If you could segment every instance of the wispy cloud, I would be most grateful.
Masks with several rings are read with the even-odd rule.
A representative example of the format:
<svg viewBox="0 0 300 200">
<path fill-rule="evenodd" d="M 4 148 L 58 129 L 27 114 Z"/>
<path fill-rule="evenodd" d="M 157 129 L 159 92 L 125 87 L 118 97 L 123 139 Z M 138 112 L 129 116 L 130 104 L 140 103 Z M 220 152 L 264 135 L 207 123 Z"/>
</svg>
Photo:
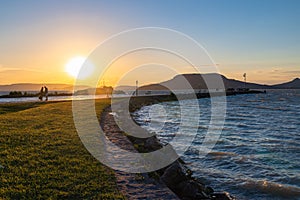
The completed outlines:
<svg viewBox="0 0 300 200">
<path fill-rule="evenodd" d="M 292 74 L 299 74 L 300 76 L 300 70 L 292 70 L 290 71 L 284 71 L 281 73 Z"/>
<path fill-rule="evenodd" d="M 19 68 L 9 68 L 3 67 L 1 64 L 0 67 L 0 72 L 4 72 L 12 70 L 22 70 Z"/>
<path fill-rule="evenodd" d="M 12 71 L 20 71 L 35 72 L 44 72 L 44 71 L 33 69 L 27 68 L 27 69 L 15 67 L 4 67 L 4 66 L 0 64 L 0 73 Z"/>
<path fill-rule="evenodd" d="M 291 75 L 300 75 L 300 70 L 287 70 L 283 68 L 278 68 L 271 70 L 271 72 L 269 73 L 276 74 Z"/>
</svg>

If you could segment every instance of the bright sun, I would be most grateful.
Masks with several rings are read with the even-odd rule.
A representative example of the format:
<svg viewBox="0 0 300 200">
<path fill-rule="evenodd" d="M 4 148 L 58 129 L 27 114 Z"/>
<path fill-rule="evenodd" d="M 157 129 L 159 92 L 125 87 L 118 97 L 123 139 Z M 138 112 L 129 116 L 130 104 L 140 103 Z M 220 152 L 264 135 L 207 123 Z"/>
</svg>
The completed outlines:
<svg viewBox="0 0 300 200">
<path fill-rule="evenodd" d="M 77 77 L 78 74 L 82 65 L 83 65 L 86 59 L 85 57 L 75 57 L 71 59 L 70 59 L 68 63 L 67 63 L 65 67 L 65 71 L 71 76 L 73 77 Z"/>
<path fill-rule="evenodd" d="M 65 67 L 65 71 L 71 76 L 77 79 L 83 80 L 84 79 L 89 79 L 94 72 L 95 71 L 95 67 L 93 63 L 88 59 L 85 57 L 75 57 L 71 59 L 68 62 Z"/>
</svg>

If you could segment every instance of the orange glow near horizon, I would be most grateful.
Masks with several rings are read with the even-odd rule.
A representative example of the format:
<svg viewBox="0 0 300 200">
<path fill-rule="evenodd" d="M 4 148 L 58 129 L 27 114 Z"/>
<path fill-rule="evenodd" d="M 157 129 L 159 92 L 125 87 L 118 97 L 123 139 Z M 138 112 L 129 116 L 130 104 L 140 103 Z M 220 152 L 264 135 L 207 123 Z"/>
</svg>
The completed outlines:
<svg viewBox="0 0 300 200">
<path fill-rule="evenodd" d="M 80 58 L 83 60 L 86 56 L 75 56 L 78 55 L 88 55 L 90 48 L 86 45 L 82 51 L 76 51 L 70 47 L 62 47 L 63 50 L 53 49 L 47 53 L 41 52 L 38 56 L 34 57 L 25 58 L 22 56 L 18 59 L 12 60 L 12 64 L 9 68 L 4 65 L 0 65 L 0 85 L 20 83 L 37 83 L 48 84 L 53 83 L 74 84 L 75 76 L 76 66 L 71 67 L 67 67 L 68 63 L 73 59 Z M 103 81 L 99 81 L 99 85 L 102 85 L 104 80 L 106 85 L 114 86 L 123 77 L 123 81 L 122 84 L 129 85 L 135 85 L 135 79 L 139 79 L 141 84 L 145 84 L 168 80 L 175 74 L 167 73 L 168 76 L 164 76 L 164 73 L 160 73 L 156 68 L 146 70 L 145 73 L 141 74 L 142 78 L 136 77 L 132 77 L 132 80 L 129 80 L 130 75 L 122 76 L 125 74 L 126 70 L 132 66 L 137 66 L 142 64 L 156 61 L 157 63 L 160 59 L 160 55 L 147 56 L 136 53 L 136 56 L 129 55 L 116 61 L 103 77 Z M 218 67 L 220 72 L 228 78 L 243 80 L 242 74 L 247 72 L 247 81 L 262 84 L 275 84 L 289 81 L 300 76 L 293 66 L 289 67 L 284 67 L 254 68 L 251 66 L 240 67 L 224 63 Z M 179 69 L 181 68 L 180 73 L 187 73 L 190 71 L 185 69 L 186 64 L 170 57 L 169 59 L 173 59 L 171 63 Z M 78 62 L 78 60 L 71 62 Z M 170 63 L 164 63 L 172 65 Z"/>
<path fill-rule="evenodd" d="M 52 83 L 73 84 L 77 74 L 79 58 L 70 56 L 71 57 L 64 60 L 66 61 L 60 61 L 59 67 L 50 67 L 46 70 L 35 68 L 28 69 L 16 68 L 10 68 L 0 67 L 0 85 L 20 83 L 41 83 L 46 84 Z M 280 69 L 275 68 L 268 70 L 251 70 L 243 69 L 235 70 L 227 69 L 221 66 L 220 67 L 220 73 L 224 75 L 228 78 L 239 80 L 243 80 L 242 76 L 245 71 L 248 74 L 247 81 L 262 84 L 275 84 L 289 81 L 300 76 L 299 74 L 285 73 L 289 70 L 288 68 Z M 123 76 L 128 68 L 131 65 L 135 66 L 142 61 L 126 60 L 118 61 L 120 62 L 115 63 L 111 69 L 107 71 L 99 85 L 103 84 L 104 80 L 106 85 L 114 86 L 123 77 L 123 83 L 127 85 L 135 85 L 135 79 L 144 79 L 144 81 L 141 80 L 140 84 L 147 83 L 152 83 L 156 81 L 162 81 L 170 79 L 174 74 L 167 74 L 171 77 L 164 76 L 159 76 L 164 74 L 157 72 L 157 76 L 155 78 L 144 75 L 150 72 L 154 77 L 156 68 L 150 69 L 146 71 L 142 78 L 136 78 L 132 77 L 132 80 L 129 80 L 130 74 L 127 74 L 124 78 Z M 55 64 L 50 63 L 44 66 L 55 66 Z M 182 71 L 180 72 L 184 73 L 187 71 Z"/>
</svg>

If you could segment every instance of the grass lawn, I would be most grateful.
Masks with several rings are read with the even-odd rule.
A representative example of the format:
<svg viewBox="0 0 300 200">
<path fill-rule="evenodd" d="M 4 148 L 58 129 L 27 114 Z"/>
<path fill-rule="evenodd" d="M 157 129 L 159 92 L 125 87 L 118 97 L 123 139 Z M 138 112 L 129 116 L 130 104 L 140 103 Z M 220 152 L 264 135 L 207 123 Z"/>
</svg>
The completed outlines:
<svg viewBox="0 0 300 200">
<path fill-rule="evenodd" d="M 0 198 L 7 199 L 125 199 L 117 189 L 115 176 L 113 171 L 100 163 L 89 154 L 82 144 L 77 134 L 73 123 L 72 114 L 72 102 L 42 103 L 39 102 L 35 103 L 0 104 Z M 110 102 L 103 100 L 98 100 L 95 107 L 99 111 L 106 106 Z"/>
</svg>

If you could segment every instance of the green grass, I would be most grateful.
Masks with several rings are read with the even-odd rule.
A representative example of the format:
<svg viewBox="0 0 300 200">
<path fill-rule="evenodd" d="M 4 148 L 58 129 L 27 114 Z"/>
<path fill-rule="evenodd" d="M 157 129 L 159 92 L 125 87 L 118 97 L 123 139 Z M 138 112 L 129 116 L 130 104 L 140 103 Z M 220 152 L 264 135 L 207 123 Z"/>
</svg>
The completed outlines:
<svg viewBox="0 0 300 200">
<path fill-rule="evenodd" d="M 30 102 L 28 103 L 10 103 L 0 104 L 0 114 L 5 114 L 11 112 L 17 112 L 23 110 L 25 110 L 31 108 L 36 107 L 42 104 L 38 102 Z"/>
<path fill-rule="evenodd" d="M 125 199 L 118 190 L 116 184 L 116 179 L 113 171 L 100 163 L 89 154 L 82 144 L 76 132 L 72 117 L 71 102 L 62 102 L 58 103 L 31 103 L 9 104 L 0 104 L 0 165 L 5 167 L 0 169 L 0 199 L 97 199 Z M 101 111 L 104 107 L 108 105 L 108 101 L 101 100 L 96 103 L 97 110 Z"/>
</svg>

